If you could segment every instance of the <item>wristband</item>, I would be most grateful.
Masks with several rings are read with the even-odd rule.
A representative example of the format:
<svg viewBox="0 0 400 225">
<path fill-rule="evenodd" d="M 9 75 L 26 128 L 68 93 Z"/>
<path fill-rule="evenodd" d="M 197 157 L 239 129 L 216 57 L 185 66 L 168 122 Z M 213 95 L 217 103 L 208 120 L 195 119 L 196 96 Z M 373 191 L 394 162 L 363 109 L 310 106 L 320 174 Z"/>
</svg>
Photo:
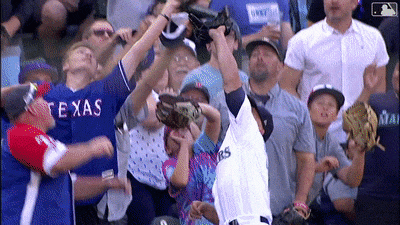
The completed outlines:
<svg viewBox="0 0 400 225">
<path fill-rule="evenodd" d="M 299 202 L 295 202 L 292 204 L 296 207 L 301 207 L 305 209 L 306 209 L 307 212 L 309 210 L 309 208 L 305 203 Z"/>
<path fill-rule="evenodd" d="M 170 19 L 166 14 L 161 13 L 159 14 L 168 20 L 166 21 L 170 21 Z"/>
</svg>

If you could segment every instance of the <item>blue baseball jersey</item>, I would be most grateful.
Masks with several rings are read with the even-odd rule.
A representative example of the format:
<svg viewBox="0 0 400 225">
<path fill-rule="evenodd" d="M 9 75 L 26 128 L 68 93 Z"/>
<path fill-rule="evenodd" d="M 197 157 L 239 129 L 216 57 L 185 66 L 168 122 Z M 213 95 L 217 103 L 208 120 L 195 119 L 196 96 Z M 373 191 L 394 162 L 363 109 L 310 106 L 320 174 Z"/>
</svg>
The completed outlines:
<svg viewBox="0 0 400 225">
<path fill-rule="evenodd" d="M 73 91 L 64 84 L 55 85 L 44 98 L 49 104 L 52 114 L 56 121 L 56 127 L 48 132 L 48 135 L 66 144 L 70 144 L 89 141 L 92 138 L 103 135 L 108 137 L 116 150 L 116 142 L 114 126 L 114 119 L 123 104 L 135 85 L 128 82 L 121 62 L 119 62 L 110 75 L 102 80 L 93 82 L 81 90 Z M 77 175 L 92 176 L 101 176 L 105 174 L 110 174 L 111 170 L 114 175 L 118 174 L 117 151 L 114 151 L 114 155 L 111 159 L 107 157 L 97 158 L 73 170 Z M 78 204 L 93 204 L 98 202 L 102 196 L 98 196 L 87 201 L 79 201 Z"/>
</svg>

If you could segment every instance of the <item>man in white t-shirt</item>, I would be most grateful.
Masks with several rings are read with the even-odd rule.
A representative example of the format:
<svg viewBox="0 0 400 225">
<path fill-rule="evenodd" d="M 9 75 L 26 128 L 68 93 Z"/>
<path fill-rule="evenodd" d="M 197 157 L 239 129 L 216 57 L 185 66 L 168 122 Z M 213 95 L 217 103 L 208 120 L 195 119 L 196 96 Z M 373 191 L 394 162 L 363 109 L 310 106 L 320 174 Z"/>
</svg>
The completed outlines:
<svg viewBox="0 0 400 225">
<path fill-rule="evenodd" d="M 378 30 L 356 20 L 352 19 L 352 12 L 357 6 L 357 0 L 324 0 L 324 9 L 326 14 L 326 18 L 310 27 L 297 33 L 289 42 L 285 60 L 285 66 L 281 76 L 280 86 L 284 89 L 296 96 L 306 103 L 308 95 L 314 86 L 327 83 L 331 84 L 344 94 L 346 100 L 342 110 L 345 110 L 353 104 L 362 93 L 363 85 L 363 74 L 368 65 L 374 65 L 377 76 L 381 80 L 380 84 L 376 87 L 375 92 L 385 92 L 386 84 L 385 78 L 386 70 L 386 65 L 389 59 L 383 38 Z M 341 127 L 341 111 L 338 116 L 339 119 L 331 125 L 330 130 L 335 132 L 335 136 L 341 141 L 345 142 L 345 134 Z"/>
<path fill-rule="evenodd" d="M 227 103 L 230 112 L 229 115 L 230 124 L 223 142 L 219 150 L 217 158 L 218 162 L 216 170 L 216 179 L 214 183 L 213 190 L 215 209 L 207 203 L 193 202 L 190 216 L 195 219 L 202 215 L 216 224 L 272 224 L 272 214 L 270 208 L 270 200 L 268 184 L 268 158 L 265 149 L 265 142 L 269 137 L 273 129 L 272 115 L 265 109 L 257 106 L 254 100 L 246 97 L 238 71 L 236 62 L 228 47 L 224 33 L 225 27 L 220 27 L 209 31 L 210 35 L 214 41 L 212 48 L 216 49 L 219 66 L 223 76 L 224 89 Z M 217 211 L 218 218 L 214 218 Z"/>
</svg>

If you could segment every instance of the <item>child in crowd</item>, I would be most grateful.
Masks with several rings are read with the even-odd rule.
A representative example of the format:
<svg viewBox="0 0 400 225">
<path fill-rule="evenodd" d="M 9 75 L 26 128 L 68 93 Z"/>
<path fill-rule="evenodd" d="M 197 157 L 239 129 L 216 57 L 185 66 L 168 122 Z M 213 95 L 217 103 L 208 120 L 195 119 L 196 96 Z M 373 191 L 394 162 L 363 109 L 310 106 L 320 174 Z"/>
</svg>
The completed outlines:
<svg viewBox="0 0 400 225">
<path fill-rule="evenodd" d="M 196 221 L 189 220 L 189 213 L 190 207 L 193 201 L 203 201 L 213 205 L 212 187 L 215 179 L 216 158 L 217 156 L 215 149 L 220 131 L 220 113 L 214 108 L 207 104 L 209 99 L 208 89 L 199 84 L 189 84 L 182 89 L 182 96 L 189 98 L 198 103 L 206 120 L 204 131 L 200 133 L 200 129 L 196 123 L 192 122 L 189 127 L 180 129 L 173 129 L 165 127 L 164 139 L 166 151 L 170 158 L 163 165 L 163 172 L 169 185 L 169 194 L 176 199 L 178 207 L 181 224 L 212 224 L 204 218 L 200 220 Z"/>
</svg>

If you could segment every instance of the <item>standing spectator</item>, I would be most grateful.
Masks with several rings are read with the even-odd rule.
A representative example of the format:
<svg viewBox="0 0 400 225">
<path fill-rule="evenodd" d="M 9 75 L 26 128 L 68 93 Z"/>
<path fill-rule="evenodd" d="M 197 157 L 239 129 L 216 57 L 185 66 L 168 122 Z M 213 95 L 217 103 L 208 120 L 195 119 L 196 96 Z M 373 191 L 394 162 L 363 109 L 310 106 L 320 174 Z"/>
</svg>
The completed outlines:
<svg viewBox="0 0 400 225">
<path fill-rule="evenodd" d="M 246 50 L 250 57 L 249 62 L 249 69 L 250 73 L 249 80 L 244 86 L 247 93 L 255 99 L 258 104 L 264 107 L 271 113 L 274 119 L 274 130 L 266 143 L 266 149 L 268 157 L 268 165 L 272 216 L 277 217 L 289 204 L 293 203 L 300 206 L 300 212 L 306 215 L 308 208 L 306 204 L 308 194 L 314 179 L 315 163 L 315 143 L 313 140 L 313 134 L 312 125 L 307 107 L 297 99 L 282 89 L 278 83 L 280 73 L 283 67 L 281 60 L 281 55 L 274 43 L 265 39 L 248 43 Z"/>
<path fill-rule="evenodd" d="M 385 41 L 386 47 L 390 58 L 386 68 L 386 74 L 387 90 L 389 90 L 393 89 L 392 79 L 392 75 L 394 72 L 394 70 L 396 63 L 399 59 L 399 42 L 398 40 L 400 39 L 399 32 L 399 22 L 398 17 L 390 17 L 392 18 L 387 18 L 383 20 L 379 27 L 379 29 Z"/>
<path fill-rule="evenodd" d="M 179 46 L 172 57 L 173 58 L 168 68 L 168 86 L 172 88 L 174 92 L 179 92 L 183 81 L 188 73 L 194 69 L 200 66 L 200 64 L 196 57 L 196 47 L 194 43 L 188 39 L 184 39 L 184 43 Z"/>
<path fill-rule="evenodd" d="M 380 144 L 385 147 L 385 152 L 375 147 L 375 149 L 366 153 L 365 158 L 365 164 L 364 175 L 358 190 L 358 196 L 355 204 L 356 214 L 356 224 L 399 224 L 399 180 L 399 118 L 399 62 L 397 61 L 392 80 L 394 89 L 382 94 L 374 94 L 370 96 L 368 102 L 377 114 L 379 123 L 378 125 L 377 134 L 380 138 Z M 373 82 L 364 82 L 364 89 L 373 89 L 370 85 L 376 83 L 379 78 L 375 73 Z M 368 94 L 373 92 L 367 90 Z"/>
<path fill-rule="evenodd" d="M 8 132 L 6 143 L 2 146 L 2 224 L 74 224 L 73 202 L 72 185 L 77 180 L 71 177 L 69 170 L 78 167 L 95 158 L 113 156 L 113 147 L 109 139 L 105 137 L 96 137 L 87 142 L 71 145 L 66 145 L 46 135 L 47 131 L 55 126 L 55 121 L 48 109 L 48 104 L 41 96 L 50 89 L 45 85 L 37 86 L 33 84 L 29 84 L 13 88 L 7 93 L 2 91 L 2 104 L 9 118 L 15 124 Z M 129 191 L 124 183 L 117 183 L 110 180 L 103 183 L 102 188 L 124 188 Z M 88 197 L 76 190 L 75 199 Z M 96 191 L 104 191 L 97 189 L 93 193 L 87 192 L 86 194 L 97 194 Z"/>
<path fill-rule="evenodd" d="M 195 223 L 189 220 L 189 211 L 193 201 L 203 201 L 213 205 L 214 201 L 212 190 L 215 178 L 215 171 L 217 160 L 217 155 L 215 151 L 220 129 L 220 115 L 218 111 L 208 104 L 198 102 L 202 113 L 206 118 L 205 130 L 197 137 L 195 130 L 199 129 L 192 122 L 188 128 L 176 129 L 165 127 L 164 139 L 166 151 L 170 158 L 163 163 L 163 171 L 168 183 L 170 195 L 176 199 L 180 218 L 181 224 L 212 224 L 205 219 Z"/>
<path fill-rule="evenodd" d="M 377 29 L 366 25 L 356 20 L 352 19 L 352 13 L 357 5 L 357 0 L 325 0 L 324 3 L 326 18 L 307 29 L 300 31 L 290 40 L 288 49 L 285 60 L 285 66 L 282 72 L 281 77 L 280 84 L 283 89 L 296 96 L 300 97 L 301 101 L 306 102 L 308 95 L 314 86 L 320 84 L 327 83 L 331 84 L 344 94 L 346 100 L 342 109 L 345 110 L 355 102 L 362 90 L 363 73 L 366 67 L 371 64 L 375 65 L 380 78 L 380 83 L 373 92 L 385 92 L 386 85 L 385 78 L 386 65 L 389 59 L 382 36 Z M 335 131 L 334 135 L 343 143 L 345 140 L 345 135 L 341 125 L 341 111 L 339 114 L 339 119 L 331 125 L 330 130 Z"/>
<path fill-rule="evenodd" d="M 166 25 L 171 15 L 180 5 L 179 1 L 172 0 L 167 2 L 162 12 L 166 16 L 159 16 L 142 37 L 121 60 L 110 75 L 101 81 L 92 82 L 97 70 L 97 64 L 93 50 L 90 46 L 84 43 L 79 43 L 71 47 L 67 53 L 63 66 L 66 77 L 66 83 L 55 86 L 45 97 L 49 104 L 56 121 L 56 128 L 49 132 L 50 135 L 68 144 L 85 141 L 95 136 L 106 135 L 115 147 L 114 118 L 135 84 L 128 84 L 140 62 L 158 37 Z M 117 161 L 117 153 L 110 159 L 100 158 L 74 170 L 80 176 L 95 175 L 105 177 L 111 177 L 118 174 Z M 103 196 L 108 197 L 107 193 L 95 196 L 87 201 L 79 201 L 75 208 L 78 224 L 98 224 L 98 217 L 95 207 Z M 139 83 L 135 89 L 136 94 L 134 100 L 135 113 L 139 111 L 157 80 L 157 76 Z M 92 187 L 85 187 L 84 191 L 88 191 L 96 187 L 100 179 L 91 181 Z"/>
<path fill-rule="evenodd" d="M 127 176 L 130 180 L 132 184 L 132 201 L 126 210 L 126 214 L 128 219 L 128 224 L 150 224 L 154 217 L 172 214 L 171 207 L 175 201 L 170 197 L 166 188 L 166 181 L 162 172 L 162 164 L 168 157 L 165 151 L 163 141 L 164 126 L 157 119 L 155 113 L 158 94 L 153 90 L 157 88 L 154 86 L 152 91 L 144 104 L 144 109 L 139 113 L 134 113 L 134 107 L 132 99 L 134 95 L 130 95 L 122 107 L 116 119 L 116 124 L 119 129 L 116 132 L 117 137 L 121 140 L 118 145 L 120 151 L 123 152 L 125 158 L 119 159 L 120 164 L 125 163 L 127 168 Z M 156 55 L 154 63 L 150 68 L 144 71 L 138 78 L 139 82 L 146 82 L 147 79 L 158 77 L 157 87 L 163 81 L 160 79 L 169 64 L 176 49 L 163 49 Z"/>
<path fill-rule="evenodd" d="M 82 36 L 82 40 L 88 41 L 96 50 L 96 57 L 98 61 L 100 68 L 100 74 L 97 80 L 104 78 L 106 75 L 110 74 L 112 70 L 122 58 L 130 49 L 137 39 L 133 34 L 133 30 L 130 28 L 121 28 L 115 31 L 110 22 L 104 19 L 96 19 L 90 24 L 89 24 L 87 29 L 83 32 Z M 122 52 L 117 55 L 115 49 L 116 51 L 117 44 L 125 43 Z"/>
<path fill-rule="evenodd" d="M 338 141 L 328 131 L 330 124 L 337 119 L 338 112 L 344 103 L 344 98 L 343 94 L 335 89 L 330 85 L 316 85 L 310 94 L 307 103 L 314 129 L 314 134 L 316 145 L 316 160 L 317 162 L 315 170 L 316 173 L 313 185 L 309 195 L 310 203 L 317 196 L 323 186 L 324 178 L 327 172 L 333 174 L 332 180 L 335 177 L 352 188 L 357 187 L 360 183 L 364 168 L 365 152 L 358 146 L 353 143 L 349 145 L 347 151 L 351 153 L 352 157 L 352 161 L 349 161 Z M 352 199 L 351 200 L 347 213 L 351 213 L 354 208 L 354 203 Z M 333 190 L 335 187 L 330 186 L 329 191 L 333 193 L 338 190 Z M 324 218 L 328 222 L 329 215 Z M 353 218 L 350 218 L 354 220 L 354 210 L 353 213 Z M 338 201 L 335 206 L 339 204 Z"/>
</svg>

